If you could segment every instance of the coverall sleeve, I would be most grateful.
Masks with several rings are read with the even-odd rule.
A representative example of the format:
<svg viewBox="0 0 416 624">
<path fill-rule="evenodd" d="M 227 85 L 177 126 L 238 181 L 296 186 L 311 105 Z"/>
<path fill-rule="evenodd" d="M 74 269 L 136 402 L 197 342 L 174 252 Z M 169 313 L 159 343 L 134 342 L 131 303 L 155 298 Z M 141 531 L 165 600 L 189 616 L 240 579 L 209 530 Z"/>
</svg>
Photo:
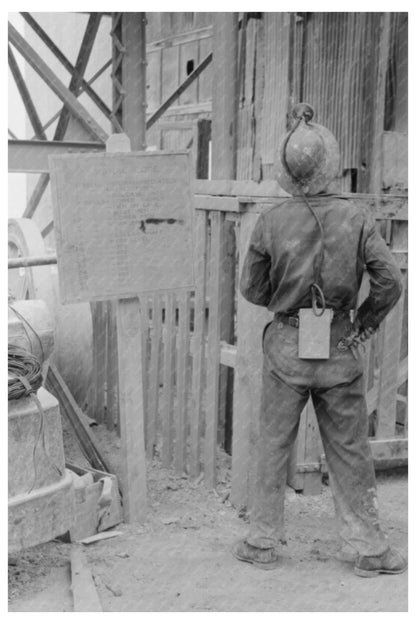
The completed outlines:
<svg viewBox="0 0 416 624">
<path fill-rule="evenodd" d="M 240 290 L 245 299 L 254 304 L 267 307 L 271 299 L 272 293 L 270 278 L 270 273 L 271 259 L 265 245 L 264 230 L 263 232 L 264 225 L 262 216 L 260 216 L 256 224 L 252 233 L 248 249 L 243 266 L 240 283 Z"/>
<path fill-rule="evenodd" d="M 370 279 L 370 290 L 369 294 L 357 311 L 357 321 L 361 330 L 371 328 L 376 329 L 397 302 L 402 292 L 402 279 L 400 270 L 384 240 L 377 229 L 375 221 L 372 216 L 368 215 L 364 226 L 363 239 L 363 257 Z"/>
</svg>

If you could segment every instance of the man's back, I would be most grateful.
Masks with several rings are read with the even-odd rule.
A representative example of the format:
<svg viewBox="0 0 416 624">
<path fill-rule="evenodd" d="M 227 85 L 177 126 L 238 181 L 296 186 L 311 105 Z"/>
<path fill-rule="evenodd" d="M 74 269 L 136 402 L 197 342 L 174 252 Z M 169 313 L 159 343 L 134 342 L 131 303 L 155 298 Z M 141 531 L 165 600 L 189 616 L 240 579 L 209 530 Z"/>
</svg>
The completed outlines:
<svg viewBox="0 0 416 624">
<path fill-rule="evenodd" d="M 311 307 L 311 284 L 315 281 L 314 266 L 321 248 L 320 230 L 314 217 L 304 200 L 300 198 L 295 198 L 273 208 L 260 216 L 253 233 L 243 269 L 240 287 L 243 295 L 251 302 L 268 307 L 273 312 L 295 313 L 300 308 Z M 384 310 L 386 306 L 390 309 L 400 293 L 400 272 L 394 262 L 388 249 L 376 228 L 373 218 L 359 202 L 330 196 L 307 198 L 322 223 L 324 234 L 324 252 L 321 270 L 322 286 L 327 306 L 336 310 L 350 310 L 355 308 L 365 264 L 368 268 L 378 299 L 381 293 L 388 301 L 377 301 Z"/>
</svg>

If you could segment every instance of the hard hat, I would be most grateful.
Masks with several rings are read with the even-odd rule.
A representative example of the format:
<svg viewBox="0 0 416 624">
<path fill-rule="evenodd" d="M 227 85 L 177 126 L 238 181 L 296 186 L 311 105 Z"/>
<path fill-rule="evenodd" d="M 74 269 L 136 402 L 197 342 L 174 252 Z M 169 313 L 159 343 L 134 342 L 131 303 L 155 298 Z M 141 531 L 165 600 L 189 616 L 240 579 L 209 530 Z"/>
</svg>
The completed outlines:
<svg viewBox="0 0 416 624">
<path fill-rule="evenodd" d="M 310 105 L 302 103 L 294 107 L 292 114 L 295 119 L 292 129 L 284 138 L 279 147 L 277 162 L 277 179 L 282 188 L 293 195 L 315 195 L 324 190 L 336 176 L 339 170 L 340 156 L 338 144 L 333 134 L 325 127 L 311 122 L 314 112 Z"/>
</svg>

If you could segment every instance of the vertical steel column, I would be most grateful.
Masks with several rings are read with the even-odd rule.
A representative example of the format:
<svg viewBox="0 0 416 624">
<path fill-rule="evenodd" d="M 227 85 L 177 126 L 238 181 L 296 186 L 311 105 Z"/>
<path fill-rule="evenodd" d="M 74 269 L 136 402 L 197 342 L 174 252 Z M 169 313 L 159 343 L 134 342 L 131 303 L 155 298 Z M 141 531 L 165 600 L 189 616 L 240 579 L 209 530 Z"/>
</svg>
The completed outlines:
<svg viewBox="0 0 416 624">
<path fill-rule="evenodd" d="M 146 145 L 146 24 L 145 13 L 122 13 L 122 40 L 124 48 L 124 53 L 122 61 L 122 80 L 124 92 L 124 97 L 122 107 L 122 121 L 123 129 L 130 139 L 132 151 L 145 149 Z"/>
<path fill-rule="evenodd" d="M 122 132 L 122 106 L 125 94 L 123 87 L 122 74 L 122 61 L 125 51 L 122 41 L 122 13 L 112 13 L 112 27 L 111 31 L 112 43 L 112 70 L 111 74 L 112 82 L 112 116 L 113 132 Z"/>
</svg>

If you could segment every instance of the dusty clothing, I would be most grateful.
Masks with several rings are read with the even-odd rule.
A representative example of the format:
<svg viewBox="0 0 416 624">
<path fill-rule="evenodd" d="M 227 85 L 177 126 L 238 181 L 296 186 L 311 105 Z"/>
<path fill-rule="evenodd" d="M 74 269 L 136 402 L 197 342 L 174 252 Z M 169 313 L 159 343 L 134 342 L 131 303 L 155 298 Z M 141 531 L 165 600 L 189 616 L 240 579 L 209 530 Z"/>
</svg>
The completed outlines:
<svg viewBox="0 0 416 624">
<path fill-rule="evenodd" d="M 287 323 L 286 314 L 295 315 L 299 307 L 311 307 L 310 286 L 313 280 L 312 264 L 319 250 L 318 228 L 306 205 L 300 202 L 272 209 L 260 217 L 254 230 L 243 269 L 241 291 L 250 302 L 265 306 L 276 313 L 274 321 L 266 328 L 263 343 L 264 355 L 262 399 L 258 448 L 258 480 L 247 543 L 260 548 L 274 547 L 283 536 L 283 511 L 288 457 L 297 433 L 301 413 L 310 395 L 313 401 L 323 442 L 341 539 L 350 549 L 361 555 L 375 555 L 387 550 L 387 541 L 379 526 L 374 469 L 368 439 L 368 426 L 361 353 L 355 357 L 351 350 L 339 351 L 337 344 L 352 328 L 348 310 L 355 308 L 365 263 L 370 275 L 370 294 L 358 311 L 363 327 L 376 327 L 396 302 L 401 292 L 400 272 L 373 221 L 360 207 L 338 199 L 313 202 L 325 230 L 325 251 L 322 274 L 322 285 L 328 306 L 337 311 L 332 322 L 330 356 L 328 360 L 305 360 L 298 357 L 298 328 Z"/>
<path fill-rule="evenodd" d="M 378 231 L 372 216 L 357 203 L 329 196 L 318 198 L 308 198 L 323 226 L 325 234 L 322 270 L 322 286 L 328 307 L 337 310 L 355 310 L 365 265 L 370 276 L 370 295 L 358 309 L 358 318 L 363 326 L 376 328 L 399 298 L 401 291 L 401 274 L 387 246 Z M 318 256 L 320 248 L 319 230 L 315 220 L 304 201 L 300 198 L 271 209 L 260 216 L 253 232 L 243 268 L 240 286 L 243 296 L 252 303 L 263 306 L 274 312 L 295 313 L 298 309 L 311 307 L 310 286 L 314 280 L 313 266 Z"/>
</svg>

